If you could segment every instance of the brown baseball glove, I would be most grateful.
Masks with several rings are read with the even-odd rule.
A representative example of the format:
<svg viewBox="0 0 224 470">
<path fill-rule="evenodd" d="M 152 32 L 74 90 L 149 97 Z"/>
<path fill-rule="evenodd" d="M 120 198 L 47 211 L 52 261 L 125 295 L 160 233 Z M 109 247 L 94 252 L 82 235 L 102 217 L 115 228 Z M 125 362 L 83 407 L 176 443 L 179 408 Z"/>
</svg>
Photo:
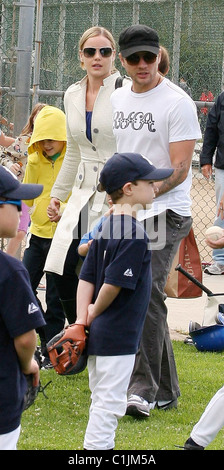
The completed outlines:
<svg viewBox="0 0 224 470">
<path fill-rule="evenodd" d="M 85 368 L 87 364 L 87 356 L 86 352 L 87 338 L 88 333 L 84 325 L 74 323 L 74 324 L 69 325 L 58 334 L 55 336 L 48 342 L 47 347 L 50 359 L 53 366 L 56 372 L 61 375 L 71 375 L 76 374 L 82 372 Z"/>
</svg>

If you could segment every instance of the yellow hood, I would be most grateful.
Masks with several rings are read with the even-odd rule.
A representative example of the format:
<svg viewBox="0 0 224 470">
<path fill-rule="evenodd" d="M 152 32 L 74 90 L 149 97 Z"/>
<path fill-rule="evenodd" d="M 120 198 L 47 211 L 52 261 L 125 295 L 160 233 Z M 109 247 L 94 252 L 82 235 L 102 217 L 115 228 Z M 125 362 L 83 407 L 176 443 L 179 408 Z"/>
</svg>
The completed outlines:
<svg viewBox="0 0 224 470">
<path fill-rule="evenodd" d="M 66 132 L 66 120 L 65 113 L 58 108 L 51 106 L 47 105 L 39 112 L 35 120 L 33 132 L 30 141 L 28 148 L 28 153 L 31 154 L 37 150 L 37 143 L 42 140 L 46 140 L 67 141 Z"/>
</svg>

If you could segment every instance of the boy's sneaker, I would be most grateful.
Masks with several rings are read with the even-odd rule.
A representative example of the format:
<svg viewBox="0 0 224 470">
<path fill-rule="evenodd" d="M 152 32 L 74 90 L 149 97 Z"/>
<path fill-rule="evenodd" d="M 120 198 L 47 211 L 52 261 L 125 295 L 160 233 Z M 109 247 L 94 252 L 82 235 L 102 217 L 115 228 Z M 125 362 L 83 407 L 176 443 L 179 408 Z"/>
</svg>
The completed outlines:
<svg viewBox="0 0 224 470">
<path fill-rule="evenodd" d="M 42 363 L 41 368 L 43 370 L 48 370 L 53 368 L 53 366 L 49 358 L 48 357 L 44 357 L 44 359 Z"/>
<path fill-rule="evenodd" d="M 214 263 L 209 266 L 207 266 L 204 270 L 205 273 L 212 275 L 220 275 L 224 274 L 224 265 L 214 262 Z"/>
<path fill-rule="evenodd" d="M 204 447 L 199 445 L 190 437 L 189 440 L 188 438 L 184 445 L 184 450 L 204 450 Z"/>
<path fill-rule="evenodd" d="M 133 394 L 131 395 L 130 395 L 128 399 L 127 406 L 126 415 L 136 416 L 141 417 L 147 417 L 149 416 L 150 408 L 150 403 L 148 402 L 142 397 Z"/>
</svg>

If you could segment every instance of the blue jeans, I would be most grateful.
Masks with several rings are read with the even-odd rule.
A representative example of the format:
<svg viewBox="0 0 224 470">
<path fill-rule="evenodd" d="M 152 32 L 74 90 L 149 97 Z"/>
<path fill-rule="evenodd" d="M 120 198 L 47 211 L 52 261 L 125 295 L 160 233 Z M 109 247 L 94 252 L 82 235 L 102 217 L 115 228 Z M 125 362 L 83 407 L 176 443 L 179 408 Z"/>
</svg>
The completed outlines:
<svg viewBox="0 0 224 470">
<path fill-rule="evenodd" d="M 47 357 L 46 346 L 46 342 L 47 342 L 64 328 L 65 318 L 61 303 L 52 274 L 46 273 L 46 302 L 47 308 L 45 313 L 43 312 L 46 325 L 42 328 L 37 330 L 40 336 L 42 352 Z M 23 263 L 28 271 L 30 278 L 32 289 L 37 298 L 37 288 L 44 273 L 43 268 L 44 270 L 45 263 L 52 239 L 38 237 L 32 234 L 30 240 L 29 247 L 24 251 Z M 37 299 L 42 311 L 44 311 L 38 298 Z"/>
<path fill-rule="evenodd" d="M 165 214 L 166 218 L 166 242 L 164 248 L 157 250 L 152 250 L 151 267 L 152 265 L 152 290 L 139 350 L 136 356 L 135 365 L 129 386 L 128 395 L 133 394 L 140 396 L 150 402 L 161 400 L 175 400 L 180 394 L 178 379 L 176 368 L 174 355 L 167 322 L 167 308 L 165 302 L 164 290 L 169 272 L 175 255 L 182 239 L 187 236 L 190 230 L 192 223 L 191 217 L 183 217 L 168 209 Z M 155 229 L 158 223 L 158 217 L 154 217 Z"/>
<path fill-rule="evenodd" d="M 220 202 L 220 200 L 224 192 L 224 170 L 215 168 L 215 183 L 216 203 L 217 210 Z M 214 249 L 213 252 L 212 257 L 214 262 L 224 265 L 224 249 Z M 215 226 L 218 226 L 224 229 L 224 220 L 222 220 L 220 216 L 218 218 L 216 214 L 216 217 L 214 223 Z"/>
</svg>

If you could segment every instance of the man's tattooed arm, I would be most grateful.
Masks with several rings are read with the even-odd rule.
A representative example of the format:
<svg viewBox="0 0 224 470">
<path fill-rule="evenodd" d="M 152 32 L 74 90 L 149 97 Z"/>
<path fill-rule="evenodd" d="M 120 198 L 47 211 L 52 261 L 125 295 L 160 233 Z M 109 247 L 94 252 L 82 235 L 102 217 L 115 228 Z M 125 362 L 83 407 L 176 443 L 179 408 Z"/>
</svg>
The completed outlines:
<svg viewBox="0 0 224 470">
<path fill-rule="evenodd" d="M 177 186 L 183 182 L 186 178 L 191 164 L 193 152 L 195 144 L 195 139 L 190 141 L 184 141 L 172 143 L 170 145 L 170 153 L 171 165 L 174 170 L 173 174 L 167 179 L 163 181 L 156 183 L 155 186 L 156 186 L 155 197 L 157 197 L 169 191 Z"/>
</svg>

